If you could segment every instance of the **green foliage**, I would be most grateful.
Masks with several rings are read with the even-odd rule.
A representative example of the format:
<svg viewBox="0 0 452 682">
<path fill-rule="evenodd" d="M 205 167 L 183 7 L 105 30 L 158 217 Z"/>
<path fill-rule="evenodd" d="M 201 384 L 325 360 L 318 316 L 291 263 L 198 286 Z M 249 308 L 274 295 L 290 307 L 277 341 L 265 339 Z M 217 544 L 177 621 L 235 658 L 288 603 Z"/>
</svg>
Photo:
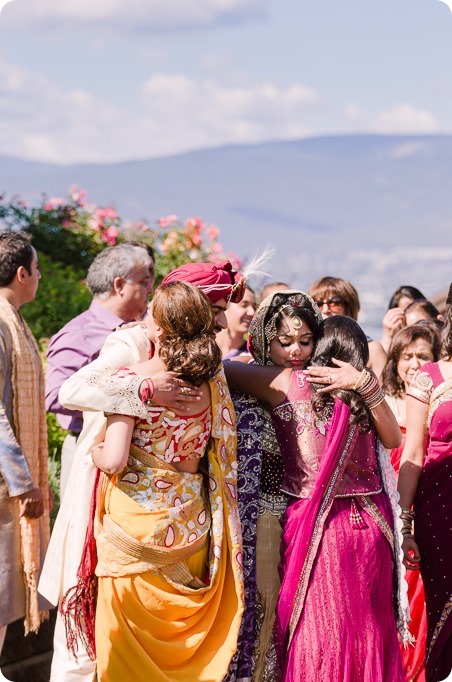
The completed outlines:
<svg viewBox="0 0 452 682">
<path fill-rule="evenodd" d="M 68 199 L 44 197 L 40 207 L 30 207 L 17 197 L 7 201 L 4 196 L 0 196 L 0 230 L 24 230 L 32 235 L 34 246 L 38 254 L 42 277 L 35 302 L 24 307 L 23 313 L 40 345 L 44 357 L 46 341 L 70 320 L 88 308 L 91 298 L 84 282 L 88 268 L 94 259 L 106 246 L 127 241 L 139 242 L 153 247 L 155 254 L 156 285 L 173 269 L 187 262 L 219 262 L 229 259 L 238 270 L 242 265 L 234 254 L 224 254 L 222 247 L 218 242 L 219 230 L 215 225 L 208 226 L 199 217 L 189 218 L 183 222 L 173 215 L 161 218 L 153 225 L 146 221 L 123 221 L 113 207 L 104 208 L 87 204 L 85 191 L 72 186 Z M 54 494 L 55 504 L 54 517 L 59 505 L 59 478 L 61 449 L 66 433 L 59 427 L 54 414 L 47 414 L 49 445 L 49 480 Z"/>
<path fill-rule="evenodd" d="M 49 455 L 59 460 L 61 457 L 61 451 L 64 440 L 68 432 L 60 427 L 55 414 L 50 412 L 46 414 L 47 421 L 48 443 Z"/>
<path fill-rule="evenodd" d="M 63 443 L 66 436 L 67 432 L 60 427 L 57 421 L 55 413 L 46 413 L 48 440 L 49 460 L 48 464 L 49 468 L 49 484 L 52 492 L 53 500 L 53 508 L 50 513 L 51 528 L 53 526 L 60 504 L 60 483 L 61 461 L 61 452 Z"/>
</svg>

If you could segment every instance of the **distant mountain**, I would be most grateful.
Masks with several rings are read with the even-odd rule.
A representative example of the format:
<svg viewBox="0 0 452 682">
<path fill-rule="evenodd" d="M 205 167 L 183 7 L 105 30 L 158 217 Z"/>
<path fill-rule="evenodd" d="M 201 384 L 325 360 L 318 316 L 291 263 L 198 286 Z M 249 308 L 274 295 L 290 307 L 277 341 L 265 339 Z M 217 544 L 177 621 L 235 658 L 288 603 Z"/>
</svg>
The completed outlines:
<svg viewBox="0 0 452 682">
<path fill-rule="evenodd" d="M 358 288 L 363 301 L 364 323 L 376 325 L 389 294 L 401 283 L 415 284 L 428 295 L 446 286 L 452 278 L 452 136 L 384 136 L 368 135 L 319 138 L 245 146 L 231 146 L 192 152 L 176 156 L 111 164 L 92 164 L 68 166 L 21 161 L 0 156 L 0 190 L 38 203 L 43 192 L 50 196 L 66 196 L 69 186 L 74 183 L 86 189 L 91 201 L 104 204 L 113 202 L 124 218 L 154 218 L 171 213 L 184 217 L 198 215 L 220 227 L 222 244 L 245 258 L 267 243 L 277 250 L 271 269 L 273 276 L 304 288 L 316 277 L 327 274 L 349 277 Z"/>
</svg>

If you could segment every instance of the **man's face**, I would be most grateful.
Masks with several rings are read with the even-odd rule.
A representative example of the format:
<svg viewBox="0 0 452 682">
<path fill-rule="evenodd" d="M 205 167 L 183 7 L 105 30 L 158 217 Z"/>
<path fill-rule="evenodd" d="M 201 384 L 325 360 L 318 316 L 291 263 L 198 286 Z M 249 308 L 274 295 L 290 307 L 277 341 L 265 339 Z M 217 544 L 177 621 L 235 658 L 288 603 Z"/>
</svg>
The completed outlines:
<svg viewBox="0 0 452 682">
<path fill-rule="evenodd" d="M 23 302 L 30 302 L 35 299 L 40 279 L 41 279 L 41 274 L 39 270 L 38 258 L 35 250 L 33 247 L 33 255 L 30 268 L 31 272 L 30 275 L 24 268 L 25 283 L 25 287 L 24 292 L 26 300 Z"/>
<path fill-rule="evenodd" d="M 154 266 L 150 257 L 147 265 L 136 265 L 125 282 L 122 291 L 122 311 L 121 315 L 125 322 L 143 318 L 147 308 L 149 296 L 153 292 L 154 278 Z"/>
<path fill-rule="evenodd" d="M 212 304 L 213 311 L 215 316 L 215 333 L 218 333 L 223 330 L 227 328 L 227 323 L 226 314 L 225 314 L 228 304 L 227 300 L 223 298 Z"/>
</svg>

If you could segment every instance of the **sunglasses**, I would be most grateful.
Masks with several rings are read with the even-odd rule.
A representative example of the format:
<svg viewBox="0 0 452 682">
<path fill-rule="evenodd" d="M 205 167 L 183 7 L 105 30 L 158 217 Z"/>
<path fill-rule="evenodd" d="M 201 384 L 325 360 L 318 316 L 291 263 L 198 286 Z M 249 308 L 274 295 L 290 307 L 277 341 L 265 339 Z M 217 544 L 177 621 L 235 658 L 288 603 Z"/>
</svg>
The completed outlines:
<svg viewBox="0 0 452 682">
<path fill-rule="evenodd" d="M 343 308 L 345 302 L 343 298 L 339 296 L 331 296 L 326 299 L 314 299 L 314 301 L 319 308 L 322 308 L 326 304 L 330 310 L 338 310 Z"/>
</svg>

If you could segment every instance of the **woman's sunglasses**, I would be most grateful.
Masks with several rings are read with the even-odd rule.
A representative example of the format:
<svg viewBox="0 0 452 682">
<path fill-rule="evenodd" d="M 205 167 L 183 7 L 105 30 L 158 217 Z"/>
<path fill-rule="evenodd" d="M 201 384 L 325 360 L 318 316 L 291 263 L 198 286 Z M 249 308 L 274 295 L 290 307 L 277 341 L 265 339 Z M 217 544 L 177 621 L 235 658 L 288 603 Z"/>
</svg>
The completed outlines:
<svg viewBox="0 0 452 682">
<path fill-rule="evenodd" d="M 345 302 L 343 298 L 339 296 L 331 296 L 326 299 L 314 299 L 314 301 L 319 308 L 322 308 L 326 304 L 330 310 L 335 311 L 339 310 L 343 307 Z"/>
</svg>

